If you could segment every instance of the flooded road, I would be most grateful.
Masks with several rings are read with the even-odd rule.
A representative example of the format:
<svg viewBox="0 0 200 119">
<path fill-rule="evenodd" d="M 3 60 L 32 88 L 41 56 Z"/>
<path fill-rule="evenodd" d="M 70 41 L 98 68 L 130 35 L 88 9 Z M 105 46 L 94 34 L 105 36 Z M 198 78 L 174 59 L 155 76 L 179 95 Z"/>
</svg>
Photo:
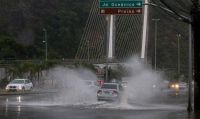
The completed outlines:
<svg viewBox="0 0 200 119">
<path fill-rule="evenodd" d="M 0 96 L 0 119 L 195 119 L 194 115 L 188 115 L 186 109 L 187 105 L 186 96 L 170 96 L 162 97 L 155 99 L 150 102 L 142 103 L 133 102 L 129 101 L 128 103 L 122 102 L 119 103 L 115 102 L 94 102 L 80 103 L 82 102 L 68 104 L 64 102 L 60 102 L 57 100 L 50 98 L 52 94 L 44 94 L 20 95 Z"/>
</svg>

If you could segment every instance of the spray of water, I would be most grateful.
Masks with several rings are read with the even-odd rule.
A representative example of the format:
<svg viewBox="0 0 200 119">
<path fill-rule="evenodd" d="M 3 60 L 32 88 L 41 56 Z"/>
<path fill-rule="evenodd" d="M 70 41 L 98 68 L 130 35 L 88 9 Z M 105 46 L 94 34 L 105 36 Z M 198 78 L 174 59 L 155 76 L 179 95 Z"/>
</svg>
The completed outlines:
<svg viewBox="0 0 200 119">
<path fill-rule="evenodd" d="M 163 80 L 162 76 L 154 71 L 146 65 L 143 64 L 138 57 L 134 57 L 127 61 L 127 67 L 131 75 L 128 77 L 124 78 L 128 83 L 126 88 L 125 89 L 122 97 L 121 104 L 123 106 L 128 104 L 128 102 L 136 104 L 142 104 L 147 103 L 154 98 L 155 98 L 155 96 L 160 94 L 160 86 L 159 88 L 162 78 Z"/>
<path fill-rule="evenodd" d="M 83 104 L 96 102 L 96 92 L 95 88 L 88 85 L 86 81 L 90 80 L 91 81 L 96 81 L 97 79 L 95 75 L 95 74 L 88 70 L 82 68 L 80 69 L 71 69 L 62 67 L 58 67 L 53 69 L 48 73 L 47 79 L 54 79 L 57 91 L 55 95 L 53 97 L 53 102 L 57 104 Z"/>
<path fill-rule="evenodd" d="M 64 67 L 56 67 L 58 68 L 51 69 L 48 74 L 46 79 L 54 79 L 54 80 L 56 84 L 57 93 L 53 96 L 53 100 L 54 104 L 70 105 L 79 104 L 97 104 L 96 93 L 97 89 L 94 89 L 87 85 L 85 81 L 90 80 L 96 81 L 97 79 L 96 75 L 92 72 L 88 70 L 83 68 L 75 69 L 71 69 Z M 137 104 L 138 105 L 147 103 L 157 95 L 158 95 L 160 91 L 159 87 L 161 79 L 163 78 L 148 67 L 142 63 L 138 57 L 134 57 L 132 58 L 126 62 L 127 66 L 125 66 L 130 73 L 131 75 L 128 77 L 122 79 L 125 80 L 129 83 L 128 84 L 123 93 L 121 101 L 119 105 L 117 105 L 118 107 L 127 108 L 133 108 L 133 104 Z M 105 107 L 116 107 L 116 103 L 112 104 L 107 103 L 101 106 Z"/>
</svg>

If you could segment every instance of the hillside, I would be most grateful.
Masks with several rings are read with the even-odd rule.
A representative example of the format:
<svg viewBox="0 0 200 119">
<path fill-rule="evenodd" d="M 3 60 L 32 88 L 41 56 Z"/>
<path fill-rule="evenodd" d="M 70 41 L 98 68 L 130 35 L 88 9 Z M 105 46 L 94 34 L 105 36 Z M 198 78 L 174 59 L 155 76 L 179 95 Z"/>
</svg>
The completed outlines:
<svg viewBox="0 0 200 119">
<path fill-rule="evenodd" d="M 89 14 L 90 8 L 92 4 L 92 0 L 55 0 L 51 1 L 47 0 L 14 0 L 10 1 L 4 0 L 0 0 L 0 40 L 5 40 L 4 38 L 6 37 L 13 40 L 22 45 L 22 47 L 27 47 L 26 49 L 33 51 L 29 52 L 29 56 L 22 55 L 14 58 L 15 53 L 11 54 L 10 57 L 17 59 L 22 59 L 43 58 L 44 54 L 44 48 L 45 46 L 43 42 L 44 38 L 44 33 L 43 29 L 45 28 L 47 31 L 48 47 L 49 53 L 49 57 L 54 59 L 63 57 L 68 58 L 73 58 L 76 52 L 83 30 L 86 21 Z M 16 48 L 12 48 L 6 47 L 10 50 L 14 50 Z M 0 58 L 9 57 L 7 56 L 1 55 Z M 24 52 L 28 52 L 25 49 Z"/>
</svg>

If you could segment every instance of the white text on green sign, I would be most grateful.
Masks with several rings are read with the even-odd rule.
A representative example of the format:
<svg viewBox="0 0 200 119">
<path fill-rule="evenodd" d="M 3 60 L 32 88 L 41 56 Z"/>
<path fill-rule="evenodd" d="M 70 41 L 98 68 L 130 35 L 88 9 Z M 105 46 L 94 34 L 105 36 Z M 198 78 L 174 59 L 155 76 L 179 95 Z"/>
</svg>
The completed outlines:
<svg viewBox="0 0 200 119">
<path fill-rule="evenodd" d="M 141 8 L 142 6 L 142 1 L 100 1 L 99 3 L 99 7 L 102 8 Z"/>
</svg>

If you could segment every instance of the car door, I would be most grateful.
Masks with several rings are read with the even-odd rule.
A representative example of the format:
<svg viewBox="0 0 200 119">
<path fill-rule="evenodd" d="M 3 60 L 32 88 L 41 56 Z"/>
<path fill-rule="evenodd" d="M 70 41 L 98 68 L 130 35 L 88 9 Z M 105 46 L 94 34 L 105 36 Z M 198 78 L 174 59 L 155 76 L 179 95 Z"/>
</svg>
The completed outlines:
<svg viewBox="0 0 200 119">
<path fill-rule="evenodd" d="M 25 80 L 25 89 L 28 90 L 29 90 L 31 86 L 30 85 L 29 80 Z"/>
<path fill-rule="evenodd" d="M 27 80 L 25 80 L 24 87 L 26 91 L 28 87 L 27 84 Z"/>
<path fill-rule="evenodd" d="M 30 80 L 27 80 L 27 89 L 31 89 L 33 85 L 32 84 Z"/>
</svg>

